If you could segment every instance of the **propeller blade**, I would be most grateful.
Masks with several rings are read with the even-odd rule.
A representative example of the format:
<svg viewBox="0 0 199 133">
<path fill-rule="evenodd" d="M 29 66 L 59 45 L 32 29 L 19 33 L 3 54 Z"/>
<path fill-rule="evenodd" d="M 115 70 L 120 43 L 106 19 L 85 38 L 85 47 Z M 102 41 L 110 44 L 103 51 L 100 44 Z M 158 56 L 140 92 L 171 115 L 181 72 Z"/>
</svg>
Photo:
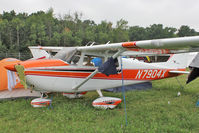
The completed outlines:
<svg viewBox="0 0 199 133">
<path fill-rule="evenodd" d="M 26 78 L 25 77 L 24 66 L 20 65 L 15 65 L 15 68 L 18 73 L 19 79 L 20 79 L 20 83 L 24 86 L 25 89 L 27 89 Z"/>
</svg>

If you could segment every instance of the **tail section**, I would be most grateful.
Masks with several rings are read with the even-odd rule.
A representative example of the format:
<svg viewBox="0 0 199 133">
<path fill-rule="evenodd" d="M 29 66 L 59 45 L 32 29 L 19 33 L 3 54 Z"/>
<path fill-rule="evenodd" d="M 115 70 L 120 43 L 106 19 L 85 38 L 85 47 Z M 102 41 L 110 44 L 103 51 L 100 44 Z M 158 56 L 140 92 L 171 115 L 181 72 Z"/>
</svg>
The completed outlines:
<svg viewBox="0 0 199 133">
<path fill-rule="evenodd" d="M 51 56 L 45 51 L 47 50 L 44 50 L 38 47 L 29 47 L 30 50 L 32 54 L 34 59 L 39 59 L 48 58 Z"/>
<path fill-rule="evenodd" d="M 189 66 L 189 65 L 195 57 L 197 54 L 197 52 L 190 52 L 192 53 L 187 53 L 175 54 L 171 55 L 171 56 L 167 62 L 164 64 L 168 67 L 175 68 L 185 68 Z"/>
</svg>

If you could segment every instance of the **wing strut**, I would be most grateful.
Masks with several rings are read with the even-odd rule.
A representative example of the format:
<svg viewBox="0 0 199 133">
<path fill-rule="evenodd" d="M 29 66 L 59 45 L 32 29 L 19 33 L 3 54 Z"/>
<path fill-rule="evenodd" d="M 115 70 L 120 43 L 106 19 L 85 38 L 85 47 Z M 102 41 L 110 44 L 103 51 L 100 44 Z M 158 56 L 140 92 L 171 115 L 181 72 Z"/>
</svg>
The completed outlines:
<svg viewBox="0 0 199 133">
<path fill-rule="evenodd" d="M 80 83 L 74 87 L 73 86 L 73 90 L 77 90 L 90 79 L 100 71 L 97 69 L 95 71 L 90 74 L 87 78 Z M 123 51 L 124 50 L 120 50 L 112 56 L 113 59 L 117 58 L 119 55 L 120 57 L 120 55 Z"/>
</svg>

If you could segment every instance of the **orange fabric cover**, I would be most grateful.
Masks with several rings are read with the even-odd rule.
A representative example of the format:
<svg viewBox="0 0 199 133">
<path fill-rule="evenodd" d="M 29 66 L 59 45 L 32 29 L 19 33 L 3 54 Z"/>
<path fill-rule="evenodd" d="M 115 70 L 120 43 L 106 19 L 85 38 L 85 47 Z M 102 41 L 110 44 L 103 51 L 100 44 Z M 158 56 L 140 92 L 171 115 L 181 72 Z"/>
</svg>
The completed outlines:
<svg viewBox="0 0 199 133">
<path fill-rule="evenodd" d="M 3 90 L 7 90 L 8 89 L 8 85 L 7 70 L 3 67 L 10 64 L 11 64 L 20 62 L 21 61 L 13 58 L 6 58 L 0 61 L 0 91 Z M 18 80 L 17 83 L 15 87 L 16 88 L 24 88 L 20 83 Z"/>
</svg>

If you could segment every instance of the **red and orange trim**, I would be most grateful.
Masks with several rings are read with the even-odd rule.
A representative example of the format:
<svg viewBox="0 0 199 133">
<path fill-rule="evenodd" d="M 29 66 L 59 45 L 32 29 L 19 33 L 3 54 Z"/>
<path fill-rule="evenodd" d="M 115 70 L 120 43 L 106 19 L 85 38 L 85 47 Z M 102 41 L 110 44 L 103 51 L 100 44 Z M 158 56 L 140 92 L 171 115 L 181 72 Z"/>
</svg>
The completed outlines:
<svg viewBox="0 0 199 133">
<path fill-rule="evenodd" d="M 136 46 L 136 42 L 126 42 L 122 44 L 122 47 L 127 48 L 139 48 Z"/>
</svg>

